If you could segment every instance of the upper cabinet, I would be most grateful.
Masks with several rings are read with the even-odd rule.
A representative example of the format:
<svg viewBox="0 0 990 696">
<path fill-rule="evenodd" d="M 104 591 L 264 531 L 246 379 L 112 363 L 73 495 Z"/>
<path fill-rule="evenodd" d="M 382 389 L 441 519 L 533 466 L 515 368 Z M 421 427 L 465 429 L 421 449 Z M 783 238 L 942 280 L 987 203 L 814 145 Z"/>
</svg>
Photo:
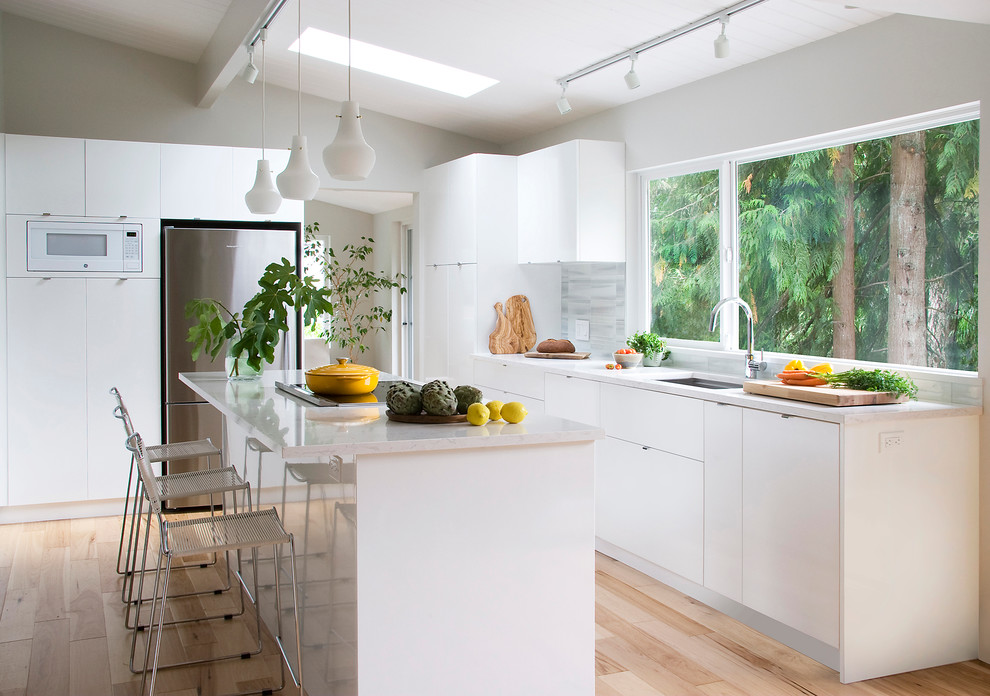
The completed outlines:
<svg viewBox="0 0 990 696">
<path fill-rule="evenodd" d="M 518 156 L 518 246 L 520 263 L 544 263 L 589 261 L 604 262 L 621 262 L 625 260 L 625 159 L 623 142 L 577 140 Z"/>
<path fill-rule="evenodd" d="M 85 154 L 85 141 L 81 139 L 14 135 L 6 135 L 6 212 L 18 214 L 45 214 L 79 216 L 86 215 Z"/>
<path fill-rule="evenodd" d="M 224 147 L 171 144 L 162 144 L 161 151 L 161 218 L 193 218 L 219 220 L 231 219 L 233 206 L 232 168 L 233 164 L 232 148 Z"/>
<path fill-rule="evenodd" d="M 87 140 L 85 146 L 85 188 L 86 216 L 112 217 L 125 216 L 129 217 L 160 218 L 161 145 L 157 143 L 92 140 Z"/>
<path fill-rule="evenodd" d="M 427 265 L 476 263 L 478 259 L 477 240 L 483 235 L 498 235 L 508 240 L 512 239 L 515 226 L 515 192 L 516 158 L 502 155 L 474 154 L 426 170 L 420 200 L 420 227 L 422 238 L 423 263 Z"/>
</svg>

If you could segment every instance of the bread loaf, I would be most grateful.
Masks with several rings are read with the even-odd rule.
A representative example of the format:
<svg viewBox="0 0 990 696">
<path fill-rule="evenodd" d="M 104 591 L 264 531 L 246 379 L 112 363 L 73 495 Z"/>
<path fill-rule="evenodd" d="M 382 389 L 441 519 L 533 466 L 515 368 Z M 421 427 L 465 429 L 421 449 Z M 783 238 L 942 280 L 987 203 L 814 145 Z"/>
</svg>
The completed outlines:
<svg viewBox="0 0 990 696">
<path fill-rule="evenodd" d="M 575 352 L 575 347 L 569 340 L 563 339 L 548 339 L 541 342 L 537 347 L 537 351 L 543 353 L 571 353 Z"/>
</svg>

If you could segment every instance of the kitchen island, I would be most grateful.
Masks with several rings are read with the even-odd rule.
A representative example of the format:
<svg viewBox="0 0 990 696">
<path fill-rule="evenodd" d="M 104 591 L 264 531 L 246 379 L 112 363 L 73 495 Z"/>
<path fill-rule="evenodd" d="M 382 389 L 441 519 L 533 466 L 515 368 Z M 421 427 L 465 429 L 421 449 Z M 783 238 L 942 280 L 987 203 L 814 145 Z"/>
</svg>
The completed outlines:
<svg viewBox="0 0 990 696">
<path fill-rule="evenodd" d="M 303 372 L 267 371 L 258 382 L 228 382 L 223 373 L 182 374 L 181 379 L 224 415 L 227 462 L 245 469 L 255 488 L 267 488 L 274 480 L 284 481 L 279 511 L 297 540 L 305 688 L 309 693 L 372 696 L 500 695 L 525 692 L 551 696 L 592 696 L 594 687 L 594 441 L 602 436 L 601 429 L 557 418 L 532 415 L 522 423 L 420 425 L 388 421 L 381 405 L 317 407 L 277 390 L 274 382 L 304 382 Z M 271 587 L 261 593 L 259 604 L 268 626 L 275 627 Z M 261 562 L 262 578 L 272 577 Z"/>
</svg>

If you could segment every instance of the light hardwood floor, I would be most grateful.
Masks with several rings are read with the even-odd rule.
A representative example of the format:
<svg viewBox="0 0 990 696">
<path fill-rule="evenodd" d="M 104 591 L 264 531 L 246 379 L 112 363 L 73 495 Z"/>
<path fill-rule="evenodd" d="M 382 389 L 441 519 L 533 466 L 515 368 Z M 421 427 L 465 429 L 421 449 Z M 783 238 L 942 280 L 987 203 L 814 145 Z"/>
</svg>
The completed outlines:
<svg viewBox="0 0 990 696">
<path fill-rule="evenodd" d="M 603 555 L 596 559 L 596 696 L 922 696 L 990 696 L 990 665 L 975 661 L 848 685 L 839 684 L 836 673 L 702 604 Z M 120 518 L 109 517 L 0 526 L 0 696 L 109 696 L 136 695 L 139 680 L 128 671 L 129 633 L 123 629 L 118 577 L 114 571 Z M 172 696 L 224 693 L 278 674 L 277 652 L 266 639 L 264 657 L 161 672 L 160 694 Z M 248 615 L 218 630 L 193 624 L 173 640 L 172 650 L 204 649 L 229 640 L 252 618 Z M 210 596 L 189 610 L 214 609 L 227 599 Z M 191 578 L 193 585 L 208 580 Z M 290 686 L 285 693 L 298 695 Z"/>
</svg>

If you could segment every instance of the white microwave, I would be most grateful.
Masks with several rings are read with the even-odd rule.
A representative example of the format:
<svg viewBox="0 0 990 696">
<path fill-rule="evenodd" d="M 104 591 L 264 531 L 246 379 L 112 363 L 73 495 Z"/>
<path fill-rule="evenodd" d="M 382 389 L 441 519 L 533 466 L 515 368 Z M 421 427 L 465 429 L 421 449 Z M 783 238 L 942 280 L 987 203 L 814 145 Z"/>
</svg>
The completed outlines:
<svg viewBox="0 0 990 696">
<path fill-rule="evenodd" d="M 138 223 L 27 220 L 27 271 L 138 272 L 143 271 L 142 242 L 142 225 Z"/>
</svg>

